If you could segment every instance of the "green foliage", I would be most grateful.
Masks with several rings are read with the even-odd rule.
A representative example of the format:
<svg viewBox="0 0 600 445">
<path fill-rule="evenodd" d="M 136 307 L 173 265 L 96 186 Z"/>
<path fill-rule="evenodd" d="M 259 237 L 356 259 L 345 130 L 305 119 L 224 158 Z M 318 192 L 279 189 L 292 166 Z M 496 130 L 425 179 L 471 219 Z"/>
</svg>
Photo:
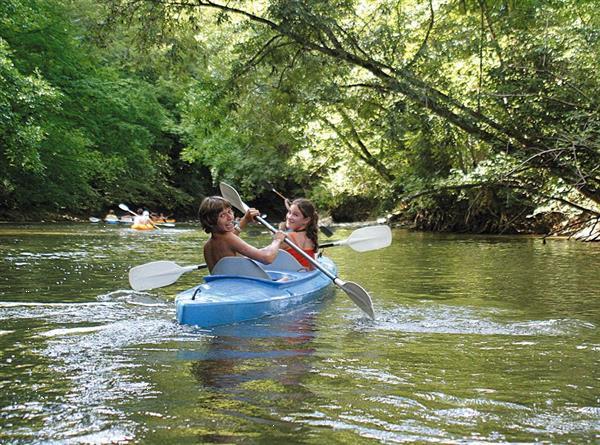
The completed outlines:
<svg viewBox="0 0 600 445">
<path fill-rule="evenodd" d="M 119 202 L 159 206 L 163 209 L 190 208 L 194 201 L 192 197 L 169 184 L 174 173 L 169 155 L 173 143 L 169 129 L 174 128 L 167 111 L 159 101 L 160 88 L 130 73 L 124 73 L 115 66 L 103 65 L 104 50 L 93 45 L 90 30 L 78 25 L 87 11 L 70 10 L 71 3 L 42 1 L 22 2 L 15 0 L 0 10 L 0 18 L 5 26 L 0 44 L 1 121 L 2 161 L 0 167 L 4 179 L 0 187 L 0 198 L 7 209 L 24 210 L 31 208 L 56 212 L 88 212 L 113 207 Z M 98 9 L 95 4 L 77 2 L 80 6 L 97 15 Z"/>
<path fill-rule="evenodd" d="M 45 165 L 42 160 L 41 150 L 43 141 L 48 130 L 46 115 L 59 105 L 60 94 L 47 83 L 37 71 L 29 75 L 22 73 L 14 66 L 7 42 L 0 37 L 0 175 L 3 179 L 0 185 L 0 201 L 8 208 L 16 208 L 23 204 L 16 192 L 22 184 L 28 184 L 33 179 L 44 175 Z"/>
<path fill-rule="evenodd" d="M 349 219 L 348 209 L 356 209 L 356 217 L 370 217 L 395 209 L 407 196 L 421 196 L 409 205 L 423 227 L 463 230 L 472 221 L 502 221 L 472 226 L 484 231 L 507 230 L 506 225 L 554 198 L 582 203 L 574 191 L 600 203 L 599 81 L 596 72 L 600 59 L 599 18 L 595 1 L 554 1 L 498 2 L 454 0 L 443 2 L 330 0 L 182 4 L 169 1 L 108 0 L 100 5 L 89 0 L 8 0 L 0 5 L 0 155 L 0 201 L 12 209 L 35 205 L 54 210 L 88 211 L 112 206 L 119 201 L 191 213 L 201 195 L 214 192 L 218 180 L 231 181 L 248 199 L 261 194 L 263 178 L 283 186 L 289 195 L 312 197 L 322 210 Z"/>
</svg>

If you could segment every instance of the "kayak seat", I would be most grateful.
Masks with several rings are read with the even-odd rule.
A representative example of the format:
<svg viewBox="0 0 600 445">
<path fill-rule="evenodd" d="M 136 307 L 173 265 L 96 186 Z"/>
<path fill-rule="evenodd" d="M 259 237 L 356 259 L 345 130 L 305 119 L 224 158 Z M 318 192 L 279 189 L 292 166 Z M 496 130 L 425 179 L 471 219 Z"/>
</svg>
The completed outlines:
<svg viewBox="0 0 600 445">
<path fill-rule="evenodd" d="M 270 281 L 271 278 L 259 265 L 249 258 L 235 256 L 237 257 L 225 257 L 219 260 L 212 270 L 211 275 L 231 275 L 242 276 L 265 279 Z"/>
<path fill-rule="evenodd" d="M 306 269 L 291 255 L 287 252 L 283 250 L 279 250 L 279 252 L 275 260 L 270 264 L 264 265 L 263 267 L 268 270 L 274 270 L 286 272 L 287 271 L 298 272 Z"/>
</svg>

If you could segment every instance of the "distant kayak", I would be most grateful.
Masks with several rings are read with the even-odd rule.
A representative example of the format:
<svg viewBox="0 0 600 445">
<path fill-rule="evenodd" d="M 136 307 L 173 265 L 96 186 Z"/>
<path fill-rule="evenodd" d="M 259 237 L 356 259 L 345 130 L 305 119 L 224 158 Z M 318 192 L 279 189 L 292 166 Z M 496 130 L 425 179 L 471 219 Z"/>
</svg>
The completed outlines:
<svg viewBox="0 0 600 445">
<path fill-rule="evenodd" d="M 129 227 L 132 229 L 142 231 L 155 230 L 156 228 L 154 225 L 150 224 L 134 224 Z"/>
<path fill-rule="evenodd" d="M 176 220 L 174 219 L 160 220 L 162 219 L 154 219 L 152 220 L 155 225 L 161 225 L 167 227 L 175 227 L 175 224 Z"/>
</svg>

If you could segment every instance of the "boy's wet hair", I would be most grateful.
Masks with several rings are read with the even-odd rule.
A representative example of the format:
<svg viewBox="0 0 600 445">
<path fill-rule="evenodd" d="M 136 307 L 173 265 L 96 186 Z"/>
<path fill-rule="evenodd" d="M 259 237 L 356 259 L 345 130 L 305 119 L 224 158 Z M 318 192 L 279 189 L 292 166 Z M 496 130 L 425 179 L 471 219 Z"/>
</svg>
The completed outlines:
<svg viewBox="0 0 600 445">
<path fill-rule="evenodd" d="M 223 211 L 232 208 L 231 203 L 225 199 L 219 196 L 211 196 L 203 199 L 198 210 L 198 214 L 201 225 L 205 232 L 210 233 L 216 231 L 219 214 Z"/>
</svg>

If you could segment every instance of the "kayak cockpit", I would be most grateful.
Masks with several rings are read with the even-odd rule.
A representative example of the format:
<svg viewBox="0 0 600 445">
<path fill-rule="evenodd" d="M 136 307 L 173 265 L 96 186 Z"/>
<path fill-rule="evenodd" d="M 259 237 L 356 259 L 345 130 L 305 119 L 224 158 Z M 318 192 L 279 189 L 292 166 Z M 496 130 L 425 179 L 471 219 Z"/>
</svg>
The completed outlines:
<svg viewBox="0 0 600 445">
<path fill-rule="evenodd" d="M 249 280 L 278 287 L 285 287 L 308 279 L 321 272 L 317 270 L 308 271 L 293 257 L 287 252 L 280 250 L 276 260 L 270 264 L 265 265 L 246 257 L 239 256 L 233 257 L 225 257 L 218 261 L 213 269 L 211 275 L 205 276 L 205 283 L 213 282 L 218 280 L 235 279 Z"/>
<path fill-rule="evenodd" d="M 249 277 L 275 281 L 293 278 L 285 272 L 306 272 L 306 270 L 295 258 L 286 251 L 280 250 L 275 260 L 269 264 L 262 264 L 256 261 L 243 256 L 225 257 L 219 260 L 212 270 L 211 276 L 224 275 L 243 277 Z"/>
</svg>

